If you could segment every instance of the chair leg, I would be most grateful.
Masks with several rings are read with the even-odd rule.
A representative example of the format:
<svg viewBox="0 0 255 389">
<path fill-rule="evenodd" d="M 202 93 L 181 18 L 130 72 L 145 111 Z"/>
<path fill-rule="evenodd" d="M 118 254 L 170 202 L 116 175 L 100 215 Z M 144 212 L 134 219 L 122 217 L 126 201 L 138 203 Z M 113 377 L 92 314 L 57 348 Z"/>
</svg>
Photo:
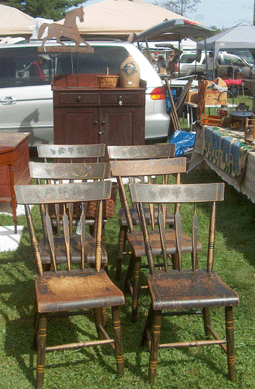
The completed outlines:
<svg viewBox="0 0 255 389">
<path fill-rule="evenodd" d="M 153 308 L 151 303 L 150 307 L 146 321 L 143 332 L 141 344 L 141 347 L 144 347 L 147 342 L 149 343 L 149 351 L 151 348 L 151 331 L 153 316 Z"/>
<path fill-rule="evenodd" d="M 125 249 L 126 239 L 127 230 L 128 230 L 127 226 L 120 226 L 119 236 L 118 241 L 118 254 L 116 266 L 116 280 L 121 280 L 121 272 L 123 256 L 123 253 Z"/>
<path fill-rule="evenodd" d="M 100 340 L 104 339 L 104 337 L 102 333 L 99 328 L 100 324 L 103 328 L 102 313 L 101 308 L 94 308 L 94 314 L 96 326 L 97 331 L 98 335 L 98 337 Z"/>
<path fill-rule="evenodd" d="M 119 308 L 117 307 L 112 307 L 112 317 L 114 333 L 115 345 L 115 351 L 118 374 L 123 376 L 124 372 L 124 365 L 123 350 L 122 341 L 121 326 L 120 321 Z"/>
<path fill-rule="evenodd" d="M 107 324 L 108 317 L 107 312 L 107 307 L 102 307 L 104 308 L 101 308 L 102 321 L 102 325 L 104 329 L 105 328 Z"/>
<path fill-rule="evenodd" d="M 161 324 L 162 314 L 161 316 L 161 311 L 154 311 L 153 323 L 152 330 L 152 339 L 150 352 L 149 373 L 149 382 L 151 386 L 154 384 L 156 374 L 158 355 L 159 344 L 160 338 Z"/>
<path fill-rule="evenodd" d="M 203 308 L 203 312 L 204 326 L 205 335 L 208 337 L 210 334 L 210 332 L 208 328 L 211 327 L 210 315 L 210 311 L 209 308 Z"/>
<path fill-rule="evenodd" d="M 235 382 L 235 354 L 234 339 L 234 335 L 233 314 L 233 307 L 225 307 L 225 313 L 226 329 L 227 349 L 228 370 L 229 376 L 230 381 Z"/>
<path fill-rule="evenodd" d="M 133 283 L 133 287 L 132 306 L 132 321 L 134 324 L 137 320 L 138 316 L 138 310 L 139 290 L 140 272 L 141 262 L 141 258 L 139 257 L 135 257 L 134 270 Z"/>
<path fill-rule="evenodd" d="M 134 269 L 135 257 L 132 253 L 129 259 L 129 262 L 127 271 L 124 285 L 123 292 L 125 294 L 129 293 L 130 292 L 130 288 L 129 283 L 131 282 L 132 276 Z"/>
<path fill-rule="evenodd" d="M 41 389 L 43 384 L 44 371 L 45 359 L 46 336 L 47 320 L 47 319 L 44 315 L 39 317 L 38 326 L 38 341 L 37 362 L 37 367 L 36 374 L 37 380 L 36 378 L 37 385 L 37 389 Z"/>
</svg>

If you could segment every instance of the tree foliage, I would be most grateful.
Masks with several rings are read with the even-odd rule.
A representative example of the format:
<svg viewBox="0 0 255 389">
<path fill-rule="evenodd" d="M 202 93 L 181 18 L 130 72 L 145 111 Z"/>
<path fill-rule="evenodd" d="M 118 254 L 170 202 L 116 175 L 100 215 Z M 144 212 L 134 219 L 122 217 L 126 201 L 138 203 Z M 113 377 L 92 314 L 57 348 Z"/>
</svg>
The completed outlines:
<svg viewBox="0 0 255 389">
<path fill-rule="evenodd" d="M 35 0 L 4 0 L 0 3 L 13 7 L 14 7 L 29 15 L 33 17 L 40 17 L 53 19 L 55 21 L 65 17 L 65 15 L 68 9 L 73 6 L 78 6 L 84 3 L 84 1 L 74 0 L 39 0 L 41 1 Z"/>
<path fill-rule="evenodd" d="M 169 10 L 183 16 L 189 16 L 187 15 L 191 12 L 195 12 L 198 4 L 202 1 L 200 0 L 169 0 L 165 1 L 160 1 L 160 5 Z"/>
</svg>

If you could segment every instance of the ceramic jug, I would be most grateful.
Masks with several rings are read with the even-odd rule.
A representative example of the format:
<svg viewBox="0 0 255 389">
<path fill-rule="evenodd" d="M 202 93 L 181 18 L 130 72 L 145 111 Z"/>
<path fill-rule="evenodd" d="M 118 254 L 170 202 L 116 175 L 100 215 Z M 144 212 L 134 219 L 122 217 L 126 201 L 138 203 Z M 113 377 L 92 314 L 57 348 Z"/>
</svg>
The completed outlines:
<svg viewBox="0 0 255 389">
<path fill-rule="evenodd" d="M 135 88 L 139 87 L 140 75 L 140 69 L 139 67 L 131 55 L 128 55 L 127 57 L 120 66 L 119 74 L 120 86 L 126 88 Z"/>
</svg>

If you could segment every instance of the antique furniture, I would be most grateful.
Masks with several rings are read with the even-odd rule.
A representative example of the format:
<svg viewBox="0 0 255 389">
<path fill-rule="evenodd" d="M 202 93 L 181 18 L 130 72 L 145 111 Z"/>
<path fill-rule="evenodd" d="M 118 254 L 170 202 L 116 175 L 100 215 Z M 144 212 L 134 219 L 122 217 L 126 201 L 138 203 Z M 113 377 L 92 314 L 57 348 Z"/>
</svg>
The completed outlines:
<svg viewBox="0 0 255 389">
<path fill-rule="evenodd" d="M 108 344 L 115 349 L 118 374 L 123 374 L 124 364 L 122 346 L 120 320 L 118 307 L 124 304 L 124 297 L 122 293 L 111 281 L 105 271 L 101 269 L 102 243 L 101 237 L 102 219 L 102 200 L 110 197 L 111 189 L 111 182 L 100 182 L 76 183 L 70 185 L 63 184 L 55 185 L 25 185 L 15 186 L 16 195 L 18 203 L 25 205 L 27 220 L 37 268 L 37 274 L 35 278 L 36 304 L 36 323 L 37 341 L 35 345 L 37 349 L 37 389 L 41 389 L 43 384 L 45 351 L 71 349 Z M 81 342 L 52 346 L 46 346 L 47 320 L 53 316 L 64 316 L 81 314 L 94 309 L 96 327 L 98 332 L 99 340 Z M 85 261 L 86 256 L 85 233 L 85 214 L 86 202 L 92 200 L 98 201 L 96 244 L 95 254 L 96 258 L 95 268 L 86 268 Z M 33 213 L 30 209 L 30 204 L 38 204 L 45 207 L 45 224 L 50 250 L 50 259 L 54 271 L 44 271 L 33 222 Z M 63 219 L 64 233 L 63 246 L 66 251 L 66 267 L 59 269 L 56 259 L 52 227 L 48 211 L 48 204 L 62 203 L 64 208 Z M 71 260 L 68 211 L 67 211 L 66 203 L 82 202 L 80 246 L 81 251 L 80 269 L 76 263 L 74 268 Z M 114 338 L 108 335 L 103 325 L 101 311 L 103 307 L 112 307 Z"/>
<path fill-rule="evenodd" d="M 144 144 L 145 140 L 145 86 L 138 88 L 99 88 L 96 75 L 79 74 L 78 79 L 72 75 L 62 75 L 56 76 L 53 82 L 54 126 L 54 144 L 88 144 L 103 143 L 107 145 L 121 145 Z"/>
<path fill-rule="evenodd" d="M 125 178 L 132 178 L 133 182 L 141 177 L 149 179 L 147 185 L 154 187 L 154 184 L 150 184 L 152 177 L 154 182 L 168 183 L 169 176 L 173 175 L 172 179 L 180 184 L 180 174 L 186 172 L 186 157 L 175 158 L 142 160 L 111 161 L 112 171 L 112 176 L 117 177 L 123 204 L 124 210 L 128 225 L 127 240 L 131 250 L 131 254 L 129 260 L 128 269 L 126 275 L 124 287 L 124 294 L 130 292 L 132 296 L 132 314 L 131 318 L 133 322 L 137 322 L 138 312 L 138 306 L 141 260 L 146 254 L 142 231 L 136 228 L 136 225 L 133 224 L 133 219 L 129 209 L 128 201 L 125 194 L 124 181 Z M 153 250 L 159 255 L 161 255 L 161 250 L 158 231 L 155 226 L 158 224 L 158 211 L 153 206 L 149 205 L 149 211 L 146 207 L 146 222 L 150 224 L 154 235 L 153 240 Z M 183 249 L 187 252 L 191 252 L 192 242 L 188 236 L 184 234 L 185 244 Z M 168 224 L 173 225 L 174 219 L 170 212 L 166 208 L 164 216 Z M 174 264 L 176 262 L 175 255 L 177 251 L 175 247 L 168 253 L 172 258 Z"/>
<path fill-rule="evenodd" d="M 157 185 L 153 186 L 131 184 L 130 188 L 132 200 L 139 205 L 139 211 L 141 215 L 143 235 L 150 272 L 147 278 L 151 297 L 151 305 L 144 331 L 142 342 L 143 346 L 148 340 L 150 348 L 149 381 L 153 385 L 156 373 L 158 354 L 158 349 L 165 347 L 178 347 L 199 346 L 219 344 L 227 354 L 230 381 L 235 381 L 234 327 L 232 307 L 238 305 L 239 301 L 238 295 L 220 279 L 213 269 L 216 214 L 216 202 L 224 200 L 224 183 L 214 184 L 166 185 Z M 207 338 L 211 334 L 215 340 L 200 340 L 160 344 L 161 320 L 163 314 L 175 315 L 184 314 L 196 314 L 203 313 L 205 334 Z M 153 240 L 147 225 L 143 208 L 143 204 L 150 202 L 159 205 L 159 232 L 164 265 L 160 270 L 156 270 L 155 263 L 155 253 L 153 249 Z M 211 213 L 208 219 L 208 236 L 207 259 L 207 265 L 200 269 L 199 265 L 197 248 L 198 242 L 198 209 L 200 203 L 211 203 Z M 191 217 L 192 241 L 192 258 L 191 265 L 182 256 L 184 242 L 181 233 L 181 219 L 187 217 L 188 207 L 185 208 L 185 213 L 181 212 L 182 204 L 193 203 L 189 208 Z M 225 307 L 226 339 L 221 339 L 211 327 L 209 307 Z M 165 228 L 163 208 L 167 203 L 176 204 L 175 221 L 175 229 L 170 231 Z M 175 246 L 178 252 L 178 267 L 174 269 L 168 269 L 167 256 L 170 246 Z M 168 240 L 168 233 L 172 234 L 172 239 Z"/>
<path fill-rule="evenodd" d="M 75 145 L 51 145 L 41 144 L 37 146 L 38 157 L 43 158 L 45 162 L 76 162 L 98 162 L 102 160 L 105 155 L 105 144 L 87 144 L 83 145 L 79 144 Z M 114 216 L 116 195 L 117 193 L 117 185 L 113 184 L 112 187 L 112 194 L 111 198 L 103 202 L 103 227 L 107 222 L 107 218 Z M 90 225 L 91 234 L 93 234 L 93 230 L 95 214 L 95 202 L 91 202 L 88 207 L 86 223 Z M 93 175 L 92 171 L 89 173 L 91 180 Z M 104 242 L 105 244 L 105 235 L 103 235 Z M 38 178 L 35 175 L 34 178 Z M 106 176 L 103 178 L 107 178 Z"/>
<path fill-rule="evenodd" d="M 105 144 L 87 144 L 83 145 L 83 144 L 72 145 L 72 148 L 68 145 L 61 145 L 41 144 L 37 145 L 37 149 L 38 157 L 44 159 L 44 162 L 50 162 L 54 159 L 55 162 L 63 162 L 63 159 L 72 162 L 100 162 L 101 158 L 105 156 Z"/>
<path fill-rule="evenodd" d="M 154 145 L 147 145 L 115 146 L 107 146 L 107 152 L 110 160 L 140 160 L 175 157 L 175 144 L 156 144 Z M 131 216 L 133 226 L 140 224 L 136 206 L 132 205 L 128 206 L 128 215 L 125 214 L 125 210 L 124 203 L 127 203 L 127 195 L 123 188 L 123 186 L 119 184 L 120 196 L 122 207 L 119 211 L 119 215 L 118 222 L 120 226 L 118 245 L 118 256 L 116 266 L 116 279 L 121 280 L 121 271 L 123 255 L 131 253 L 125 250 L 126 240 L 126 236 L 128 229 L 128 224 L 127 217 Z M 168 213 L 167 218 L 168 224 L 173 223 L 173 218 L 169 211 Z M 146 213 L 148 222 L 151 223 L 149 208 L 148 207 Z M 156 214 L 153 218 L 157 219 Z"/>
<path fill-rule="evenodd" d="M 17 216 L 16 212 L 17 204 L 14 188 L 14 184 L 27 184 L 31 181 L 29 173 L 29 169 L 28 165 L 29 161 L 29 150 L 28 143 L 29 133 L 1 133 L 0 136 L 0 202 L 6 202 L 10 203 L 12 207 L 14 227 L 15 233 L 17 233 Z"/>
<path fill-rule="evenodd" d="M 107 179 L 111 176 L 110 163 L 56 163 L 30 162 L 29 166 L 31 178 L 36 179 L 38 185 L 64 183 L 67 185 L 72 185 L 74 181 L 95 181 Z M 80 262 L 81 258 L 80 236 L 79 235 L 81 215 L 82 210 L 80 201 L 75 203 L 69 203 L 67 207 L 68 211 L 68 215 L 70 222 L 70 242 L 71 261 L 74 263 Z M 49 204 L 48 209 L 49 214 L 55 233 L 53 237 L 56 253 L 55 251 L 56 262 L 61 263 L 66 262 L 66 251 L 63 245 L 63 225 L 62 223 L 64 208 L 63 204 L 56 203 L 54 204 Z M 44 236 L 39 243 L 39 247 L 42 263 L 47 266 L 51 263 L 50 256 L 50 248 L 48 242 L 46 230 L 45 207 L 41 205 L 40 209 L 43 228 Z M 86 250 L 85 262 L 91 264 L 95 264 L 95 252 L 96 238 L 95 234 L 96 230 L 93 228 L 90 236 L 86 236 L 85 244 Z M 95 227 L 96 218 L 90 219 L 91 205 L 95 210 L 94 202 L 87 202 L 85 225 Z M 102 255 L 102 263 L 107 270 L 107 255 L 103 244 Z M 72 231 L 75 224 L 76 230 Z"/>
</svg>

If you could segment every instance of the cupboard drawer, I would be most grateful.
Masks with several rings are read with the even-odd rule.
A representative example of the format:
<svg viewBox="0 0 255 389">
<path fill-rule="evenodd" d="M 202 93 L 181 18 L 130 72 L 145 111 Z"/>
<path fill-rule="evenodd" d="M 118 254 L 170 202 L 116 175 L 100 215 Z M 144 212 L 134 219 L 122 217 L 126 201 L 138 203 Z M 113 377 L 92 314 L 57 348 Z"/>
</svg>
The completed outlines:
<svg viewBox="0 0 255 389">
<path fill-rule="evenodd" d="M 59 93 L 59 104 L 62 105 L 98 105 L 99 103 L 99 93 L 91 93 L 87 92 L 89 93 Z"/>
<path fill-rule="evenodd" d="M 128 92 L 129 93 L 124 92 L 122 93 L 121 91 L 117 93 L 102 92 L 100 96 L 101 100 L 101 105 L 127 106 L 131 106 L 143 105 L 145 104 L 145 100 L 144 93 L 138 92 L 140 91 L 134 92 L 136 91 Z"/>
</svg>

